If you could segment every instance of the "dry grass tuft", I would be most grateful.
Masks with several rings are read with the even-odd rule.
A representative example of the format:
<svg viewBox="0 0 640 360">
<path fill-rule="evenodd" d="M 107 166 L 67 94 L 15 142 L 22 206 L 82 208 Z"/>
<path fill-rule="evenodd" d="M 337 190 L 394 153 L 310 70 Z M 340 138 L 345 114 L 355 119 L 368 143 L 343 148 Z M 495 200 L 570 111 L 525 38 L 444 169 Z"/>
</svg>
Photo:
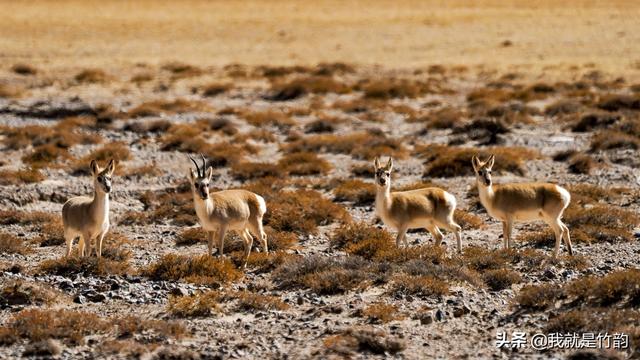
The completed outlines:
<svg viewBox="0 0 640 360">
<path fill-rule="evenodd" d="M 319 295 L 331 295 L 344 293 L 356 289 L 363 289 L 370 285 L 372 274 L 366 271 L 366 263 L 361 259 L 355 257 L 341 258 L 330 258 L 313 255 L 306 257 L 297 257 L 285 262 L 274 271 L 274 279 L 277 283 L 280 289 L 301 288 L 307 288 Z"/>
<path fill-rule="evenodd" d="M 74 76 L 74 80 L 78 83 L 105 83 L 112 79 L 107 73 L 100 69 L 85 69 L 78 73 Z"/>
<path fill-rule="evenodd" d="M 640 138 L 620 131 L 610 130 L 603 130 L 594 134 L 591 140 L 591 148 L 593 151 L 600 150 L 623 149 L 631 149 L 635 150 L 640 149 Z"/>
<path fill-rule="evenodd" d="M 443 177 L 470 176 L 474 175 L 473 168 L 471 164 L 471 158 L 475 155 L 482 159 L 486 159 L 492 154 L 496 155 L 495 165 L 493 170 L 499 173 L 510 172 L 522 176 L 526 174 L 526 161 L 540 158 L 541 156 L 537 151 L 526 148 L 518 147 L 494 147 L 475 149 L 477 148 L 458 147 L 432 144 L 427 146 L 422 145 L 416 147 L 415 154 L 423 159 L 426 163 L 424 177 Z"/>
<path fill-rule="evenodd" d="M 64 256 L 60 258 L 42 261 L 39 266 L 39 271 L 43 273 L 61 276 L 69 276 L 77 274 L 82 274 L 86 276 L 91 275 L 95 276 L 122 275 L 129 273 L 130 267 L 127 259 L 122 259 L 114 260 L 110 259 L 105 256 L 100 259 L 96 257 Z"/>
<path fill-rule="evenodd" d="M 272 163 L 260 162 L 259 163 L 253 162 L 242 162 L 231 165 L 230 173 L 236 180 L 244 181 L 268 177 L 283 177 L 285 174 L 281 166 Z"/>
<path fill-rule="evenodd" d="M 327 134 L 307 136 L 295 141 L 282 145 L 283 150 L 290 152 L 327 152 L 339 154 L 349 154 L 358 159 L 367 160 L 371 160 L 375 157 L 380 155 L 391 156 L 395 158 L 403 158 L 407 155 L 407 151 L 400 140 L 387 138 L 384 134 L 379 132 L 370 131 L 368 132 L 359 132 L 346 135 L 339 135 Z"/>
<path fill-rule="evenodd" d="M 221 311 L 219 305 L 221 298 L 221 294 L 217 291 L 208 291 L 189 296 L 169 296 L 168 311 L 174 316 L 183 318 L 194 317 L 207 317 L 213 314 Z"/>
<path fill-rule="evenodd" d="M 45 284 L 35 282 L 19 280 L 15 280 L 5 285 L 0 291 L 0 301 L 10 305 L 36 305 L 40 306 L 45 305 L 51 305 L 59 302 L 64 299 L 65 295 Z"/>
<path fill-rule="evenodd" d="M 26 309 L 14 315 L 8 321 L 6 329 L 12 333 L 15 339 L 24 338 L 33 341 L 39 341 L 49 339 L 60 339 L 70 345 L 77 345 L 82 343 L 84 337 L 90 335 L 106 333 L 111 327 L 109 322 L 92 313 L 60 309 L 61 310 L 43 309 Z"/>
<path fill-rule="evenodd" d="M 30 249 L 25 245 L 25 240 L 10 233 L 6 232 L 0 232 L 0 252 L 7 254 L 19 254 L 24 255 L 30 252 Z"/>
<path fill-rule="evenodd" d="M 311 152 L 298 152 L 296 153 L 285 154 L 278 162 L 278 167 L 290 175 L 298 176 L 319 175 L 327 174 L 332 168 L 328 161 Z"/>
<path fill-rule="evenodd" d="M 184 78 L 193 77 L 203 75 L 204 71 L 198 67 L 186 63 L 174 61 L 163 64 L 160 69 L 170 72 L 173 80 Z"/>
<path fill-rule="evenodd" d="M 31 65 L 24 63 L 17 63 L 12 66 L 11 69 L 14 73 L 21 75 L 35 75 L 38 73 L 38 69 L 35 67 Z"/>
<path fill-rule="evenodd" d="M 271 84 L 271 93 L 266 98 L 273 101 L 286 101 L 293 100 L 310 93 L 316 94 L 335 93 L 342 94 L 350 92 L 351 88 L 347 85 L 329 76 L 300 76 L 287 81 L 279 80 Z"/>
<path fill-rule="evenodd" d="M 456 209 L 454 213 L 454 220 L 457 224 L 461 226 L 463 230 L 478 229 L 485 227 L 484 221 L 478 216 L 464 210 Z"/>
<path fill-rule="evenodd" d="M 0 185 L 6 186 L 9 185 L 15 185 L 35 183 L 43 181 L 46 178 L 38 169 L 30 168 L 29 169 L 17 170 L 13 171 L 9 170 L 0 170 Z"/>
<path fill-rule="evenodd" d="M 116 165 L 121 162 L 131 159 L 131 153 L 128 146 L 125 142 L 111 142 L 113 143 L 108 143 L 97 149 L 90 152 L 90 153 L 83 157 L 74 161 L 70 166 L 74 175 L 90 175 L 90 164 L 91 160 L 96 160 L 103 167 L 105 167 L 110 159 L 114 159 L 116 161 Z"/>
<path fill-rule="evenodd" d="M 482 278 L 485 283 L 490 290 L 495 291 L 500 291 L 509 288 L 514 284 L 519 283 L 522 279 L 519 273 L 515 271 L 507 269 L 497 269 L 495 270 L 488 270 L 482 274 Z"/>
<path fill-rule="evenodd" d="M 296 121 L 290 117 L 285 113 L 281 111 L 275 110 L 264 110 L 262 111 L 249 112 L 245 112 L 241 115 L 249 124 L 256 127 L 273 126 L 283 129 L 286 129 L 296 124 Z"/>
<path fill-rule="evenodd" d="M 367 318 L 369 322 L 376 323 L 387 323 L 391 321 L 398 320 L 402 320 L 405 316 L 399 312 L 397 306 L 391 304 L 383 303 L 375 303 L 365 307 L 362 311 L 362 315 Z"/>
<path fill-rule="evenodd" d="M 581 306 L 610 307 L 614 305 L 618 307 L 637 307 L 640 303 L 640 269 L 626 269 L 612 272 L 601 277 L 590 276 L 577 279 L 560 287 L 545 284 L 540 286 L 529 286 L 522 289 L 516 300 L 520 308 L 531 310 L 543 310 L 554 306 L 559 299 L 569 306 Z"/>
<path fill-rule="evenodd" d="M 236 307 L 237 311 L 245 312 L 266 311 L 274 310 L 283 311 L 288 309 L 290 306 L 283 302 L 279 297 L 252 293 L 248 291 L 241 291 L 233 294 L 231 296 L 237 300 Z"/>
<path fill-rule="evenodd" d="M 348 201 L 353 202 L 355 206 L 359 206 L 370 205 L 374 202 L 376 194 L 376 187 L 374 184 L 357 179 L 352 180 L 347 180 L 339 183 L 333 190 L 336 201 Z"/>
<path fill-rule="evenodd" d="M 300 190 L 296 191 L 281 191 L 274 195 L 270 196 L 264 193 L 260 194 L 267 197 L 267 207 L 269 210 L 265 216 L 265 225 L 270 225 L 274 230 L 291 232 L 302 234 L 317 233 L 317 226 L 327 225 L 336 221 L 347 221 L 351 218 L 348 213 L 343 207 L 324 198 L 319 192 L 312 190 Z"/>
<path fill-rule="evenodd" d="M 230 260 L 215 258 L 207 254 L 192 257 L 173 254 L 167 254 L 154 263 L 141 270 L 141 274 L 153 280 L 174 281 L 184 281 L 204 285 L 217 286 L 238 280 L 242 277 L 242 272 L 235 267 Z"/>
<path fill-rule="evenodd" d="M 370 328 L 354 328 L 343 331 L 338 334 L 327 337 L 322 341 L 326 352 L 338 354 L 342 356 L 349 357 L 356 352 L 378 354 L 378 355 L 395 354 L 402 352 L 406 347 L 406 342 L 390 336 L 381 330 Z"/>
<path fill-rule="evenodd" d="M 426 84 L 407 79 L 385 78 L 386 79 L 373 80 L 369 81 L 363 85 L 362 89 L 364 93 L 364 98 L 375 99 L 406 98 L 415 98 L 433 90 Z"/>
<path fill-rule="evenodd" d="M 174 100 L 156 100 L 145 102 L 131 109 L 126 113 L 129 118 L 160 116 L 167 114 L 179 114 L 193 112 L 207 112 L 212 110 L 206 102 L 183 99 L 176 99 Z"/>
<path fill-rule="evenodd" d="M 390 294 L 398 298 L 410 295 L 423 299 L 434 297 L 439 298 L 449 293 L 449 287 L 448 283 L 431 276 L 416 276 L 400 275 L 395 277 L 389 290 Z"/>
<path fill-rule="evenodd" d="M 206 97 L 214 97 L 222 94 L 230 90 L 233 86 L 229 83 L 224 83 L 216 82 L 214 83 L 210 83 L 202 87 L 201 92 L 202 90 L 202 95 Z"/>
</svg>

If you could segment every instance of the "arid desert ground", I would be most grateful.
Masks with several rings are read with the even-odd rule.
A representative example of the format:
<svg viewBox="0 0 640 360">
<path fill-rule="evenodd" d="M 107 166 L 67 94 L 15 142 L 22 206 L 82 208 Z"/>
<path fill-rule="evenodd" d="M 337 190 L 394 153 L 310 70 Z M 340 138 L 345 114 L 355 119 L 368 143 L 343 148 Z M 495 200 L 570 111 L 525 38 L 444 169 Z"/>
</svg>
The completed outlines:
<svg viewBox="0 0 640 360">
<path fill-rule="evenodd" d="M 640 5 L 630 1 L 557 3 L 550 1 L 463 1 L 317 2 L 144 1 L 133 3 L 112 1 L 0 2 L 0 357 L 189 359 L 318 358 L 534 358 L 611 359 L 640 357 L 640 48 Z M 471 158 L 497 156 L 493 172 L 495 183 L 538 181 L 563 185 L 572 195 L 563 218 L 571 233 L 575 254 L 552 257 L 554 234 L 542 221 L 515 225 L 514 249 L 502 250 L 502 225 L 480 205 Z M 270 250 L 266 255 L 256 240 L 246 269 L 242 269 L 242 242 L 234 233 L 226 236 L 224 257 L 207 256 L 206 234 L 198 225 L 188 175 L 193 166 L 188 157 L 202 154 L 213 169 L 211 191 L 240 188 L 262 195 L 268 204 L 264 222 Z M 409 248 L 395 248 L 395 233 L 375 217 L 374 157 L 393 158 L 392 190 L 405 190 L 433 186 L 444 188 L 458 199 L 455 219 L 462 228 L 462 254 L 456 252 L 453 234 L 446 232 L 442 247 L 424 230 L 409 232 Z M 67 198 L 94 193 L 89 164 L 93 158 L 103 167 L 111 158 L 116 159 L 108 234 L 101 258 L 65 255 L 61 210 Z M 499 334 L 626 333 L 630 345 L 621 349 L 498 348 L 495 341 Z"/>
</svg>

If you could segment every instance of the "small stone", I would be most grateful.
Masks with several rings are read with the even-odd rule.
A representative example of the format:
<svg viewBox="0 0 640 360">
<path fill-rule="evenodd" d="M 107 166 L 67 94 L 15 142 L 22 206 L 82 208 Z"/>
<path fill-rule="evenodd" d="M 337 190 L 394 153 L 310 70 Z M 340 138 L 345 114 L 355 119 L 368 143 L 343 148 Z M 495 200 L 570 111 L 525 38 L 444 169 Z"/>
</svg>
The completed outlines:
<svg viewBox="0 0 640 360">
<path fill-rule="evenodd" d="M 82 295 L 76 295 L 78 296 L 74 297 L 73 302 L 79 304 L 85 304 L 86 302 L 86 298 Z"/>
<path fill-rule="evenodd" d="M 443 321 L 446 317 L 446 316 L 445 312 L 440 309 L 438 309 L 435 314 L 435 319 L 438 321 Z"/>
<path fill-rule="evenodd" d="M 69 290 L 74 288 L 74 284 L 69 280 L 64 280 L 60 282 L 58 286 L 63 290 Z"/>
<path fill-rule="evenodd" d="M 433 315 L 430 313 L 429 313 L 422 315 L 420 318 L 420 324 L 423 325 L 428 325 L 432 323 L 434 319 L 433 320 Z"/>
<path fill-rule="evenodd" d="M 187 292 L 183 289 L 179 287 L 174 287 L 176 288 L 172 288 L 169 292 L 171 295 L 178 296 L 186 296 L 187 294 Z"/>
<path fill-rule="evenodd" d="M 24 351 L 22 355 L 26 357 L 42 357 L 46 358 L 59 355 L 63 349 L 61 345 L 58 341 L 51 339 L 41 341 L 32 343 L 31 343 L 26 346 Z"/>
<path fill-rule="evenodd" d="M 100 293 L 96 293 L 96 294 L 90 297 L 89 298 L 90 301 L 95 302 L 102 302 L 106 300 L 107 298 L 104 294 Z"/>
</svg>

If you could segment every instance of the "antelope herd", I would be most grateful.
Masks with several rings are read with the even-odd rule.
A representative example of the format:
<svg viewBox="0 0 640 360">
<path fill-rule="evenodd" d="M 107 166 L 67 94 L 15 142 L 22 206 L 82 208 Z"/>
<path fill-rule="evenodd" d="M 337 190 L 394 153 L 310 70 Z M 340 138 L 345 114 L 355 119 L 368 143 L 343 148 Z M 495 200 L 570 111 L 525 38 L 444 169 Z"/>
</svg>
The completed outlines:
<svg viewBox="0 0 640 360">
<path fill-rule="evenodd" d="M 505 249 L 512 248 L 511 238 L 513 223 L 520 221 L 544 220 L 555 233 L 556 240 L 553 256 L 557 257 L 562 239 L 569 253 L 573 255 L 569 231 L 562 221 L 563 212 L 568 207 L 571 197 L 567 190 L 557 185 L 548 183 L 529 183 L 493 184 L 491 174 L 495 159 L 492 154 L 485 162 L 474 156 L 471 164 L 475 173 L 480 201 L 490 216 L 501 221 L 503 225 L 503 245 Z M 268 253 L 267 235 L 264 231 L 262 221 L 267 209 L 265 199 L 257 194 L 244 190 L 226 190 L 210 193 L 209 188 L 214 169 L 208 167 L 205 157 L 201 155 L 202 164 L 198 165 L 195 159 L 189 156 L 196 168 L 189 171 L 189 175 L 195 210 L 200 225 L 208 234 L 208 254 L 213 255 L 214 241 L 217 247 L 216 256 L 223 255 L 225 234 L 229 231 L 235 231 L 244 241 L 244 268 L 247 262 L 253 242 L 253 235 L 259 239 L 263 252 Z M 375 201 L 375 212 L 385 225 L 397 231 L 396 246 L 408 246 L 405 233 L 410 229 L 424 228 L 433 236 L 437 245 L 441 244 L 443 237 L 440 228 L 453 233 L 457 243 L 457 251 L 461 253 L 461 227 L 453 220 L 457 202 L 453 195 L 438 187 L 430 187 L 406 191 L 391 192 L 391 172 L 393 168 L 393 161 L 390 157 L 383 167 L 376 156 L 374 164 L 376 192 Z M 103 170 L 95 160 L 91 161 L 90 168 L 94 183 L 94 197 L 73 197 L 63 205 L 62 214 L 67 250 L 65 255 L 70 256 L 73 241 L 79 237 L 79 252 L 81 256 L 90 256 L 92 252 L 92 241 L 95 240 L 95 254 L 101 257 L 103 239 L 109 228 L 109 195 L 112 189 L 111 180 L 115 167 L 113 158 Z"/>
</svg>

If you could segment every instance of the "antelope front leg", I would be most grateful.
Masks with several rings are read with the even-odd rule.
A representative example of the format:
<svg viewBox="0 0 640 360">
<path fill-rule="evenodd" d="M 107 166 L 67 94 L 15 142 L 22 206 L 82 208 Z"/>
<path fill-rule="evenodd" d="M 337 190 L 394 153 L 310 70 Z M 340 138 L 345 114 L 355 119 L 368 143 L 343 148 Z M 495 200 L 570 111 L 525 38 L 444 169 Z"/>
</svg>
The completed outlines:
<svg viewBox="0 0 640 360">
<path fill-rule="evenodd" d="M 106 234 L 106 232 L 102 232 L 96 239 L 97 243 L 96 244 L 96 254 L 98 258 L 101 258 L 102 247 L 104 238 Z"/>
<path fill-rule="evenodd" d="M 213 256 L 213 248 L 215 236 L 215 232 L 213 231 L 209 231 L 208 233 L 207 231 L 208 237 L 208 254 L 212 256 Z"/>
<path fill-rule="evenodd" d="M 398 247 L 399 248 L 401 243 L 402 243 L 406 235 L 407 228 L 405 227 L 398 229 L 398 232 L 396 240 L 396 247 Z"/>
<path fill-rule="evenodd" d="M 224 242 L 224 240 L 228 227 L 227 225 L 221 225 L 217 232 L 218 240 L 218 256 L 223 256 Z"/>
</svg>

